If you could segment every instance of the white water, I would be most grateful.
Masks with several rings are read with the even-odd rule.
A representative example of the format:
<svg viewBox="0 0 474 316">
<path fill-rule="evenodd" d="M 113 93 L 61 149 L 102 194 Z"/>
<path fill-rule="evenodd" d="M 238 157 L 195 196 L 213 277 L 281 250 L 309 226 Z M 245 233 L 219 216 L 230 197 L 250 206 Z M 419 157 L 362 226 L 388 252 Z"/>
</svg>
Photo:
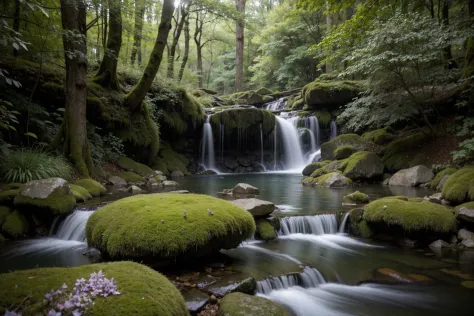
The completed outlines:
<svg viewBox="0 0 474 316">
<path fill-rule="evenodd" d="M 339 233 L 344 233 L 345 231 L 346 224 L 348 219 L 350 215 L 350 213 L 346 213 L 341 224 L 339 228 Z"/>
<path fill-rule="evenodd" d="M 212 127 L 210 123 L 210 115 L 208 115 L 203 126 L 202 152 L 202 165 L 207 169 L 216 170 L 215 163 L 215 158 L 214 143 L 213 136 Z"/>
<path fill-rule="evenodd" d="M 59 226 L 55 238 L 63 240 L 86 242 L 85 230 L 86 224 L 88 219 L 94 211 L 76 211 L 69 215 Z"/>
<path fill-rule="evenodd" d="M 280 136 L 281 141 L 282 139 L 283 151 L 283 162 L 286 170 L 295 170 L 296 172 L 303 169 L 306 164 L 304 157 L 302 148 L 299 137 L 297 128 L 291 122 L 280 117 L 276 116 L 276 121 L 279 128 Z"/>
<path fill-rule="evenodd" d="M 275 111 L 277 111 L 285 109 L 287 104 L 287 98 L 281 98 L 276 100 L 265 104 L 264 106 L 266 110 Z"/>
<path fill-rule="evenodd" d="M 274 277 L 270 277 L 263 280 L 257 282 L 257 292 L 263 294 L 268 294 L 274 290 L 287 289 L 294 286 L 300 286 L 306 288 L 316 287 L 322 284 L 326 283 L 326 281 L 320 272 L 316 269 L 309 267 L 305 267 L 303 271 L 304 272 Z"/>
<path fill-rule="evenodd" d="M 337 229 L 337 220 L 335 214 L 322 214 L 324 215 L 306 216 L 297 216 L 285 217 L 280 220 L 280 227 L 279 235 L 302 234 L 312 234 L 316 235 L 329 234 L 336 234 L 338 230 Z"/>
<path fill-rule="evenodd" d="M 286 259 L 300 265 L 302 264 L 302 262 L 295 258 L 289 255 L 280 253 L 264 248 L 257 246 L 253 245 L 256 244 L 251 242 L 249 243 L 245 243 L 240 246 L 241 247 L 251 249 L 260 252 L 264 253 L 273 257 L 277 257 L 282 259 Z"/>
<path fill-rule="evenodd" d="M 332 122 L 331 120 L 330 127 L 330 140 L 334 139 L 338 135 L 337 126 L 334 120 Z"/>
<path fill-rule="evenodd" d="M 261 123 L 260 125 L 260 140 L 261 152 L 260 163 L 265 169 L 264 164 L 264 152 L 263 135 L 263 128 Z"/>
</svg>

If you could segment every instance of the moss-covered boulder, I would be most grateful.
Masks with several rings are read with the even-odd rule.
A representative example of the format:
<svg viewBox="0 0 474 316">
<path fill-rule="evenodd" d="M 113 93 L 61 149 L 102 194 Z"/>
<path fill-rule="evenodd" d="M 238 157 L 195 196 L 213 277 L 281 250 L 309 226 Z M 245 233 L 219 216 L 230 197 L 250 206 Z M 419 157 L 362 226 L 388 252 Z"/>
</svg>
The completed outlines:
<svg viewBox="0 0 474 316">
<path fill-rule="evenodd" d="M 385 128 L 379 129 L 367 132 L 362 135 L 362 137 L 364 140 L 372 142 L 378 145 L 384 145 L 389 143 L 394 140 L 395 140 L 396 136 L 394 134 L 393 135 L 394 131 L 391 127 L 387 127 Z"/>
<path fill-rule="evenodd" d="M 342 203 L 346 205 L 350 205 L 365 204 L 369 203 L 369 197 L 367 194 L 357 191 L 343 197 L 343 199 Z"/>
<path fill-rule="evenodd" d="M 50 179 L 36 180 L 27 182 L 20 194 L 15 197 L 14 202 L 18 209 L 28 211 L 40 211 L 45 215 L 50 217 L 60 215 L 66 215 L 72 212 L 76 204 L 76 200 L 72 193 L 68 183 L 66 180 L 59 178 L 48 178 Z"/>
<path fill-rule="evenodd" d="M 24 184 L 17 183 L 13 183 L 2 186 L 0 193 L 0 205 L 8 205 L 13 206 L 14 204 L 14 198 L 23 190 L 24 186 Z"/>
<path fill-rule="evenodd" d="M 323 160 L 335 160 L 334 151 L 339 147 L 348 145 L 353 147 L 358 150 L 363 150 L 366 143 L 359 135 L 355 134 L 341 134 L 335 138 L 331 141 L 324 143 L 321 147 L 321 156 Z"/>
<path fill-rule="evenodd" d="M 382 160 L 386 167 L 390 171 L 396 171 L 414 166 L 416 164 L 412 162 L 414 158 L 419 151 L 419 148 L 426 144 L 430 137 L 429 133 L 421 131 L 416 133 L 403 137 L 397 139 L 391 142 L 383 148 L 383 153 Z"/>
<path fill-rule="evenodd" d="M 154 172 L 151 168 L 146 165 L 137 162 L 127 157 L 123 156 L 122 158 L 121 156 L 117 162 L 120 167 L 125 170 L 137 173 L 143 176 L 148 176 L 153 174 Z"/>
<path fill-rule="evenodd" d="M 92 198 L 92 195 L 84 188 L 78 185 L 73 184 L 69 184 L 71 191 L 76 200 L 76 202 L 83 202 Z"/>
<path fill-rule="evenodd" d="M 339 147 L 334 151 L 333 155 L 337 160 L 341 160 L 349 157 L 353 154 L 358 151 L 354 146 L 350 145 L 344 145 Z"/>
<path fill-rule="evenodd" d="M 425 232 L 444 233 L 453 232 L 456 228 L 456 220 L 454 215 L 447 207 L 429 202 L 413 202 L 390 198 L 384 198 L 372 202 L 368 204 L 362 218 L 369 223 L 377 224 L 382 223 L 388 226 L 395 226 L 400 227 L 406 232 Z"/>
<path fill-rule="evenodd" d="M 266 298 L 239 293 L 232 293 L 225 296 L 220 303 L 220 306 L 216 316 L 239 316 L 243 315 L 262 316 L 291 316 L 283 307 L 272 301 Z"/>
<path fill-rule="evenodd" d="M 215 251 L 237 247 L 242 241 L 251 237 L 255 231 L 255 223 L 251 214 L 229 202 L 208 196 L 192 194 L 152 194 L 150 195 L 139 195 L 119 200 L 103 207 L 98 210 L 89 218 L 86 228 L 86 234 L 89 245 L 97 248 L 105 255 L 113 259 L 123 258 L 146 259 L 172 259 L 182 257 L 199 257 Z"/>
<path fill-rule="evenodd" d="M 31 226 L 26 217 L 19 211 L 15 211 L 8 214 L 5 219 L 1 227 L 1 231 L 7 236 L 13 239 L 16 239 L 27 236 Z"/>
<path fill-rule="evenodd" d="M 273 93 L 266 88 L 261 88 L 256 91 L 251 90 L 249 91 L 237 92 L 228 96 L 222 98 L 232 104 L 255 105 L 262 104 L 270 101 L 274 99 L 268 95 Z"/>
<path fill-rule="evenodd" d="M 448 201 L 454 204 L 460 204 L 467 201 L 474 201 L 474 166 L 466 166 L 451 175 L 444 185 L 442 191 L 443 198 Z"/>
<path fill-rule="evenodd" d="M 144 181 L 144 178 L 136 173 L 129 171 L 122 171 L 117 174 L 117 176 L 129 183 L 133 183 L 140 182 Z"/>
<path fill-rule="evenodd" d="M 362 151 L 353 154 L 350 157 L 343 161 L 340 167 L 343 168 L 343 174 L 353 180 L 365 180 L 378 179 L 382 177 L 384 169 L 384 165 L 381 160 L 376 154 L 371 152 Z"/>
<path fill-rule="evenodd" d="M 7 217 L 12 211 L 11 207 L 0 205 L 0 227 L 1 227 Z"/>
<path fill-rule="evenodd" d="M 269 111 L 263 109 L 253 108 L 231 108 L 212 115 L 210 120 L 213 126 L 217 129 L 222 123 L 227 132 L 236 129 L 259 129 L 261 124 L 263 129 L 263 133 L 267 134 L 273 130 L 275 126 L 275 115 Z"/>
<path fill-rule="evenodd" d="M 313 185 L 316 185 L 322 187 L 336 188 L 347 187 L 351 185 L 352 184 L 352 180 L 346 177 L 339 172 L 331 172 L 329 173 L 321 176 L 317 178 L 313 179 Z"/>
<path fill-rule="evenodd" d="M 113 295 L 106 298 L 100 297 L 95 297 L 92 304 L 87 306 L 87 315 L 121 315 L 125 316 L 134 315 L 159 315 L 167 316 L 188 315 L 184 299 L 174 285 L 159 273 L 141 264 L 130 262 L 114 262 L 89 265 L 72 268 L 47 268 L 18 271 L 4 274 L 0 274 L 0 281 L 2 288 L 8 295 L 0 295 L 0 313 L 13 309 L 24 315 L 46 315 L 49 310 L 44 300 L 46 294 L 52 290 L 60 288 L 64 283 L 68 286 L 66 292 L 71 292 L 77 279 L 88 279 L 90 274 L 100 271 L 108 278 L 115 280 L 120 295 Z"/>
<path fill-rule="evenodd" d="M 185 175 L 189 175 L 190 173 L 188 170 L 187 165 L 189 164 L 189 160 L 183 155 L 176 152 L 171 148 L 169 144 L 164 143 L 160 150 L 156 165 L 156 169 L 160 170 L 166 175 L 170 175 L 174 171 L 181 171 Z"/>
<path fill-rule="evenodd" d="M 326 161 L 314 162 L 308 165 L 303 169 L 302 174 L 305 176 L 310 176 L 314 171 L 323 167 L 330 163 L 332 161 L 327 160 Z"/>
<path fill-rule="evenodd" d="M 432 189 L 438 190 L 438 187 L 441 186 L 439 189 L 442 190 L 442 187 L 449 177 L 451 175 L 457 171 L 457 169 L 453 168 L 447 168 L 438 172 L 432 180 L 428 182 L 428 187 Z M 449 176 L 446 179 L 445 176 Z M 444 183 L 441 182 L 445 181 L 444 182 Z M 444 180 L 442 179 L 445 178 Z"/>
<path fill-rule="evenodd" d="M 90 196 L 97 197 L 103 195 L 107 192 L 107 190 L 103 185 L 96 181 L 92 179 L 80 179 L 75 182 L 75 184 L 84 188 L 92 195 Z"/>
<path fill-rule="evenodd" d="M 358 82 L 346 80 L 321 80 L 317 79 L 303 88 L 302 93 L 305 102 L 310 108 L 317 109 L 321 108 L 336 109 L 351 102 L 358 94 L 361 90 L 361 86 Z"/>
<path fill-rule="evenodd" d="M 263 219 L 257 221 L 257 238 L 267 241 L 276 239 L 278 237 L 274 228 L 267 220 Z"/>
</svg>

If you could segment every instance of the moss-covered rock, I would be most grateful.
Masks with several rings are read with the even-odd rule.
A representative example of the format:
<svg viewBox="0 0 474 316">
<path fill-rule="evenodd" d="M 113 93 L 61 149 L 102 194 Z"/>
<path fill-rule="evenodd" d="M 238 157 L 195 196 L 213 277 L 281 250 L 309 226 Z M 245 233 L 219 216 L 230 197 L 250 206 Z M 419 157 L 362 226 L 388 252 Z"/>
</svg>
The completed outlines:
<svg viewBox="0 0 474 316">
<path fill-rule="evenodd" d="M 12 211 L 11 207 L 5 206 L 0 205 L 0 227 L 1 227 L 7 217 Z"/>
<path fill-rule="evenodd" d="M 367 132 L 362 135 L 362 137 L 364 140 L 372 142 L 378 145 L 384 145 L 389 143 L 394 140 L 395 140 L 396 136 L 393 134 L 394 132 L 392 128 L 388 127 L 380 129 L 379 129 Z"/>
<path fill-rule="evenodd" d="M 267 134 L 273 130 L 275 126 L 275 115 L 269 111 L 256 108 L 233 108 L 213 114 L 210 120 L 214 127 L 219 127 L 222 123 L 227 132 L 238 128 L 245 129 L 253 128 L 255 129 L 260 127 L 262 123 L 263 132 Z"/>
<path fill-rule="evenodd" d="M 353 98 L 355 98 L 361 90 L 361 86 L 358 82 L 345 80 L 332 80 L 328 81 L 318 79 L 313 82 L 305 86 L 302 91 L 302 95 L 306 104 L 313 109 L 324 108 L 336 109 L 351 102 Z"/>
<path fill-rule="evenodd" d="M 27 235 L 30 229 L 30 225 L 27 219 L 22 213 L 18 211 L 13 211 L 15 212 L 9 213 L 2 225 L 1 230 L 4 234 L 13 239 L 17 239 L 23 237 Z"/>
<path fill-rule="evenodd" d="M 419 147 L 423 146 L 430 138 L 430 134 L 422 132 L 418 132 L 408 136 L 397 139 L 391 142 L 383 149 L 383 153 L 382 160 L 388 170 L 392 171 L 396 171 L 414 166 L 415 164 L 411 162 L 412 158 L 414 157 L 413 152 L 419 151 Z"/>
<path fill-rule="evenodd" d="M 376 154 L 371 152 L 362 151 L 353 154 L 348 158 L 341 163 L 341 168 L 344 168 L 343 174 L 353 180 L 367 180 L 381 178 L 383 174 L 384 169 L 384 165 L 381 160 Z"/>
<path fill-rule="evenodd" d="M 137 162 L 127 157 L 122 157 L 121 156 L 117 162 L 120 167 L 125 170 L 137 173 L 138 174 L 144 176 L 148 176 L 154 173 L 154 172 L 151 168 L 146 165 Z"/>
<path fill-rule="evenodd" d="M 383 223 L 389 226 L 398 226 L 407 232 L 424 232 L 447 233 L 456 230 L 456 220 L 454 215 L 447 207 L 429 202 L 412 202 L 395 199 L 384 198 L 372 202 L 368 204 L 364 213 L 363 219 L 370 223 Z"/>
<path fill-rule="evenodd" d="M 326 160 L 327 161 L 314 162 L 308 165 L 303 169 L 302 174 L 305 176 L 310 176 L 315 170 L 323 167 L 330 163 L 330 161 Z"/>
<path fill-rule="evenodd" d="M 107 192 L 106 188 L 103 185 L 96 181 L 92 179 L 80 179 L 75 182 L 75 184 L 84 188 L 92 195 L 90 196 L 97 197 L 103 195 Z"/>
<path fill-rule="evenodd" d="M 76 200 L 76 202 L 83 202 L 92 198 L 92 196 L 85 188 L 78 185 L 73 184 L 69 184 L 69 186 L 73 195 Z"/>
<path fill-rule="evenodd" d="M 257 90 L 254 92 L 260 95 L 268 95 L 273 94 L 273 91 L 267 88 L 263 87 L 262 87 Z"/>
<path fill-rule="evenodd" d="M 117 174 L 118 176 L 127 182 L 131 182 L 132 183 L 136 182 L 140 182 L 144 180 L 145 179 L 141 176 L 133 172 L 129 171 L 122 171 Z"/>
<path fill-rule="evenodd" d="M 67 292 L 71 291 L 77 279 L 83 278 L 88 279 L 90 274 L 101 270 L 108 279 L 115 279 L 120 295 L 114 295 L 106 298 L 98 297 L 93 299 L 94 304 L 88 305 L 86 315 L 150 315 L 171 316 L 188 315 L 184 299 L 174 285 L 159 273 L 143 265 L 131 262 L 114 262 L 89 265 L 72 268 L 47 268 L 18 271 L 4 274 L 0 274 L 0 281 L 2 288 L 8 295 L 0 295 L 0 312 L 14 309 L 24 315 L 42 315 L 48 312 L 44 300 L 45 294 L 54 289 L 60 288 L 65 282 L 68 287 Z"/>
<path fill-rule="evenodd" d="M 274 227 L 266 220 L 262 219 L 257 221 L 257 234 L 260 239 L 267 241 L 276 239 L 277 237 Z"/>
<path fill-rule="evenodd" d="M 10 183 L 12 184 L 7 184 L 2 187 L 2 191 L 0 191 L 0 205 L 14 205 L 14 200 L 17 195 L 24 189 L 24 184 L 16 183 Z"/>
<path fill-rule="evenodd" d="M 474 201 L 472 202 L 467 202 L 459 205 L 454 208 L 454 210 L 456 214 L 459 213 L 460 209 L 463 208 L 470 209 L 470 210 L 474 209 Z"/>
<path fill-rule="evenodd" d="M 181 171 L 185 175 L 189 175 L 190 173 L 188 170 L 187 165 L 189 164 L 189 160 L 183 155 L 175 152 L 168 144 L 163 144 L 163 146 L 159 153 L 159 157 L 155 167 L 166 175 L 170 175 L 174 171 Z"/>
<path fill-rule="evenodd" d="M 344 176 L 339 172 L 331 172 L 316 178 L 313 180 L 313 184 L 317 185 L 317 186 L 333 188 L 343 187 L 347 187 L 351 185 L 352 185 L 352 180 Z"/>
<path fill-rule="evenodd" d="M 442 195 L 444 199 L 454 204 L 460 204 L 466 201 L 474 201 L 474 166 L 466 166 L 451 175 L 444 185 L 442 191 Z"/>
<path fill-rule="evenodd" d="M 374 234 L 371 228 L 367 222 L 368 221 L 363 220 L 359 222 L 352 225 L 352 229 L 351 231 L 354 235 L 363 237 L 364 238 L 371 238 L 373 235 Z"/>
<path fill-rule="evenodd" d="M 343 204 L 354 205 L 361 204 L 365 204 L 369 203 L 369 196 L 366 194 L 359 191 L 356 191 L 352 193 L 343 197 Z"/>
<path fill-rule="evenodd" d="M 449 176 L 453 174 L 458 170 L 454 168 L 447 168 L 438 172 L 432 180 L 428 182 L 428 187 L 430 187 L 432 189 L 436 189 L 440 183 L 444 176 Z"/>
<path fill-rule="evenodd" d="M 239 316 L 243 315 L 262 316 L 291 316 L 283 307 L 268 299 L 261 297 L 253 296 L 241 293 L 232 293 L 225 296 L 221 301 L 217 316 Z"/>
<path fill-rule="evenodd" d="M 335 159 L 339 160 L 344 159 L 349 157 L 353 154 L 358 151 L 354 146 L 350 145 L 344 145 L 337 148 L 334 151 L 333 155 Z"/>
<path fill-rule="evenodd" d="M 242 241 L 251 237 L 255 231 L 255 223 L 250 213 L 226 201 L 204 195 L 186 194 L 153 194 L 151 195 L 139 195 L 119 200 L 103 207 L 98 210 L 89 218 L 86 228 L 86 232 L 88 243 L 113 259 L 122 258 L 138 258 L 170 259 L 178 257 L 191 257 L 202 256 L 223 248 L 227 249 L 236 247 Z"/>
<path fill-rule="evenodd" d="M 359 135 L 355 134 L 341 134 L 329 142 L 324 143 L 321 147 L 321 156 L 323 160 L 335 160 L 334 152 L 338 147 L 348 145 L 352 146 L 358 150 L 363 150 L 366 143 Z"/>
</svg>

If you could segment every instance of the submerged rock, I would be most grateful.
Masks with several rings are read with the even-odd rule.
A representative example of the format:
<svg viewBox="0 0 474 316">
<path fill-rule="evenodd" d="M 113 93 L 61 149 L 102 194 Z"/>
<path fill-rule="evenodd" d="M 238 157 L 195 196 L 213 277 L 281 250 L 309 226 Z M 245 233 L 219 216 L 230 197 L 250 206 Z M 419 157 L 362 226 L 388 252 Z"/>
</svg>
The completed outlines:
<svg viewBox="0 0 474 316">
<path fill-rule="evenodd" d="M 423 275 L 409 274 L 405 274 L 390 268 L 381 268 L 376 270 L 374 276 L 377 283 L 399 284 L 410 283 L 425 283 L 430 282 L 433 280 Z"/>
<path fill-rule="evenodd" d="M 350 205 L 365 204 L 369 203 L 369 197 L 367 194 L 357 191 L 343 197 L 342 205 Z"/>
<path fill-rule="evenodd" d="M 245 194 L 252 195 L 258 195 L 260 192 L 261 191 L 257 188 L 249 184 L 243 183 L 239 183 L 232 189 L 232 193 L 234 194 L 241 195 L 247 195 Z"/>
<path fill-rule="evenodd" d="M 217 316 L 240 316 L 244 315 L 267 316 L 290 316 L 291 314 L 286 311 L 282 306 L 266 298 L 239 293 L 232 293 L 225 296 L 221 301 Z"/>
<path fill-rule="evenodd" d="M 255 218 L 259 218 L 266 217 L 272 213 L 275 209 L 274 203 L 267 201 L 261 200 L 254 198 L 249 198 L 247 199 L 238 199 L 231 202 L 231 203 L 244 209 L 251 213 Z"/>
<path fill-rule="evenodd" d="M 220 298 L 230 293 L 238 292 L 248 294 L 254 294 L 256 290 L 257 284 L 256 279 L 250 277 L 243 280 L 237 281 L 223 281 L 215 283 L 211 287 L 207 288 L 208 293 Z"/>
<path fill-rule="evenodd" d="M 415 187 L 421 184 L 426 183 L 433 179 L 434 175 L 432 171 L 427 166 L 420 165 L 407 169 L 403 169 L 394 174 L 390 180 L 389 185 L 394 186 L 398 186 Z"/>
</svg>

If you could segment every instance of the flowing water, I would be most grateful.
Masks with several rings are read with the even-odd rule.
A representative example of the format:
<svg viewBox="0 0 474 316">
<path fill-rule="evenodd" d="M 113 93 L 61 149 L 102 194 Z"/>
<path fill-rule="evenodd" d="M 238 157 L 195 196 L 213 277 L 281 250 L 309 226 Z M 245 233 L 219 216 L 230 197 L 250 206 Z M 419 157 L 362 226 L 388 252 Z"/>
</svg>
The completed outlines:
<svg viewBox="0 0 474 316">
<path fill-rule="evenodd" d="M 215 163 L 215 159 L 214 142 L 213 135 L 212 126 L 210 122 L 210 115 L 208 115 L 203 126 L 203 134 L 201 154 L 202 156 L 201 161 L 202 159 L 202 164 L 206 169 L 210 169 L 212 170 L 216 169 Z"/>
<path fill-rule="evenodd" d="M 335 122 L 336 121 L 331 121 L 330 126 L 330 140 L 333 140 L 336 136 L 337 138 L 338 133 L 337 126 Z"/>
</svg>

